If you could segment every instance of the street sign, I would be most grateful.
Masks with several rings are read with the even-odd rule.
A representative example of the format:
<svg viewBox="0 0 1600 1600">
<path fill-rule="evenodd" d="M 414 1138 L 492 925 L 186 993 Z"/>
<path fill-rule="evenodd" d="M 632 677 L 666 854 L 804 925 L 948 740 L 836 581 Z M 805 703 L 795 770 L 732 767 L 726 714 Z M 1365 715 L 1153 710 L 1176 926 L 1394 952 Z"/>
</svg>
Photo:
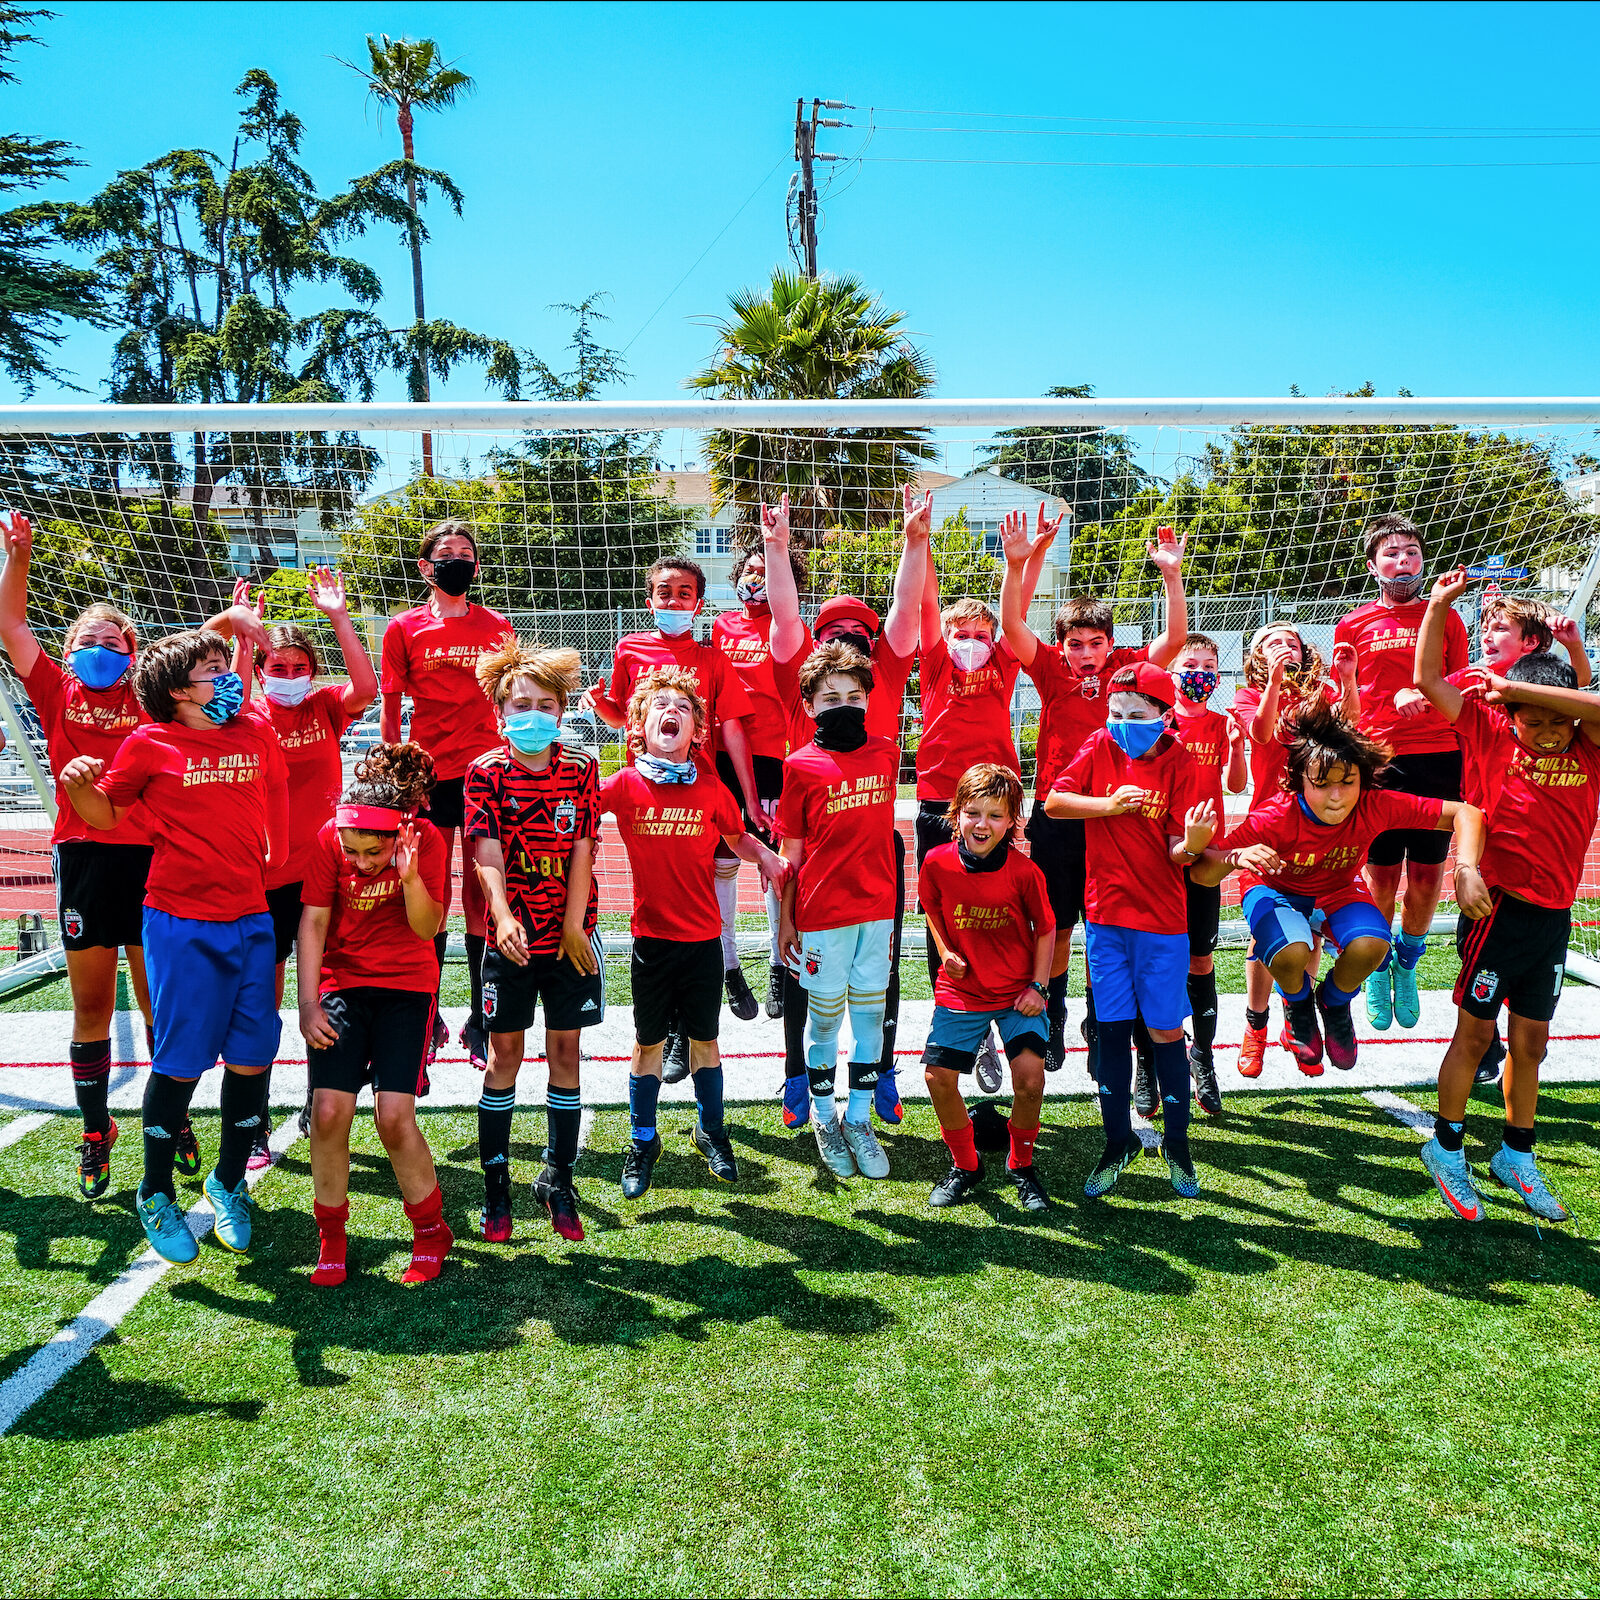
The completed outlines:
<svg viewBox="0 0 1600 1600">
<path fill-rule="evenodd" d="M 1467 574 L 1470 579 L 1479 580 L 1488 579 L 1517 582 L 1524 581 L 1529 577 L 1530 569 L 1526 567 L 1509 567 L 1496 560 L 1492 560 L 1488 563 L 1467 567 Z"/>
</svg>

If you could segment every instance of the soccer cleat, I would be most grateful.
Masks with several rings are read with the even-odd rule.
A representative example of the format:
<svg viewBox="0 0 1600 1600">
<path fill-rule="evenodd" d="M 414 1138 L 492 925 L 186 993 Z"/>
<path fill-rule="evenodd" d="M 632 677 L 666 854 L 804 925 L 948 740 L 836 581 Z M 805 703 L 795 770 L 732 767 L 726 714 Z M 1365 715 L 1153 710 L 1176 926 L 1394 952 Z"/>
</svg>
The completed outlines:
<svg viewBox="0 0 1600 1600">
<path fill-rule="evenodd" d="M 403 1285 L 412 1286 L 434 1280 L 439 1276 L 446 1257 L 454 1241 L 454 1235 L 447 1225 L 441 1221 L 432 1227 L 414 1234 L 411 1262 L 400 1278 Z"/>
<path fill-rule="evenodd" d="M 1337 1070 L 1348 1071 L 1357 1064 L 1358 1047 L 1353 1020 L 1353 1001 L 1340 1005 L 1325 1003 L 1320 988 L 1316 992 L 1316 1008 L 1321 1021 L 1325 1045 L 1326 1058 Z"/>
<path fill-rule="evenodd" d="M 258 1171 L 270 1167 L 275 1159 L 269 1145 L 270 1125 L 266 1118 L 256 1136 L 246 1163 L 246 1171 Z"/>
<path fill-rule="evenodd" d="M 1550 1222 L 1568 1221 L 1568 1212 L 1548 1188 L 1531 1154 L 1512 1151 L 1503 1145 L 1490 1160 L 1490 1171 L 1498 1181 L 1519 1196 L 1535 1215 Z"/>
<path fill-rule="evenodd" d="M 1491 1085 L 1498 1082 L 1506 1053 L 1506 1047 L 1497 1029 L 1475 1070 L 1474 1080 L 1475 1084 Z"/>
<path fill-rule="evenodd" d="M 1084 1186 L 1084 1193 L 1087 1198 L 1102 1197 L 1112 1189 L 1123 1170 L 1141 1155 L 1143 1146 L 1137 1135 L 1131 1135 L 1120 1150 L 1108 1144 L 1096 1166 Z"/>
<path fill-rule="evenodd" d="M 1193 1081 L 1195 1102 L 1205 1115 L 1218 1116 L 1222 1109 L 1222 1100 L 1216 1076 L 1212 1051 L 1191 1042 L 1188 1047 L 1187 1054 Z"/>
<path fill-rule="evenodd" d="M 1420 1149 L 1419 1156 L 1425 1168 L 1433 1178 L 1442 1197 L 1454 1213 L 1463 1220 L 1474 1223 L 1483 1219 L 1482 1202 L 1474 1185 L 1470 1168 L 1463 1151 L 1446 1151 L 1435 1136 L 1429 1138 Z"/>
<path fill-rule="evenodd" d="M 545 1207 L 551 1219 L 553 1230 L 560 1237 L 571 1242 L 582 1242 L 585 1233 L 577 1209 L 577 1197 L 569 1172 L 547 1164 L 533 1182 L 534 1199 Z"/>
<path fill-rule="evenodd" d="M 674 1028 L 666 1038 L 663 1059 L 663 1082 L 669 1085 L 684 1081 L 690 1074 L 690 1055 L 687 1034 Z"/>
<path fill-rule="evenodd" d="M 1157 1086 L 1152 1052 L 1137 1051 L 1134 1082 L 1134 1109 L 1143 1120 L 1152 1120 L 1160 1108 L 1160 1097 Z"/>
<path fill-rule="evenodd" d="M 1007 1169 L 1008 1176 L 1016 1190 L 1023 1209 L 1032 1212 L 1042 1212 L 1050 1209 L 1050 1200 L 1031 1163 L 1025 1167 Z"/>
<path fill-rule="evenodd" d="M 1198 1196 L 1200 1188 L 1192 1163 L 1186 1164 L 1170 1153 L 1164 1140 L 1159 1147 L 1159 1154 L 1167 1163 L 1173 1189 L 1181 1198 L 1192 1199 Z"/>
<path fill-rule="evenodd" d="M 431 1068 L 435 1062 L 438 1052 L 449 1044 L 449 1028 L 442 1015 L 436 1010 L 434 1016 L 432 1032 L 425 1057 L 425 1068 Z"/>
<path fill-rule="evenodd" d="M 174 1159 L 176 1170 L 186 1178 L 198 1175 L 201 1168 L 201 1156 L 197 1140 L 187 1116 L 176 1137 Z"/>
<path fill-rule="evenodd" d="M 855 1124 L 846 1119 L 840 1123 L 841 1135 L 848 1147 L 857 1169 L 862 1176 L 871 1179 L 888 1178 L 890 1171 L 889 1160 L 869 1123 Z"/>
<path fill-rule="evenodd" d="M 856 1170 L 849 1146 L 846 1142 L 836 1117 L 829 1116 L 826 1120 L 817 1115 L 813 1120 L 813 1127 L 819 1155 L 828 1169 L 838 1177 L 843 1178 L 855 1175 Z"/>
<path fill-rule="evenodd" d="M 1063 1067 L 1065 1059 L 1065 1015 L 1050 1024 L 1047 1045 L 1044 1057 L 1045 1071 L 1050 1072 L 1057 1072 Z"/>
<path fill-rule="evenodd" d="M 960 1204 L 981 1184 L 985 1173 L 981 1160 L 976 1169 L 971 1170 L 963 1169 L 953 1164 L 947 1174 L 933 1187 L 929 1197 L 929 1205 L 938 1208 L 946 1208 Z"/>
<path fill-rule="evenodd" d="M 513 1225 L 512 1210 L 509 1196 L 500 1195 L 487 1199 L 480 1215 L 480 1236 L 485 1242 L 506 1243 L 512 1239 Z"/>
<path fill-rule="evenodd" d="M 900 1098 L 897 1080 L 897 1069 L 892 1066 L 880 1067 L 874 1090 L 874 1112 L 888 1126 L 899 1126 L 903 1119 L 903 1108 Z"/>
<path fill-rule="evenodd" d="M 1312 1077 L 1322 1075 L 1323 1041 L 1318 1025 L 1317 1008 L 1313 997 L 1309 995 L 1297 1001 L 1284 1001 L 1284 1021 L 1279 1043 L 1294 1056 L 1302 1073 Z"/>
<path fill-rule="evenodd" d="M 1406 968 L 1396 958 L 1391 964 L 1393 972 L 1394 1018 L 1403 1029 L 1415 1029 L 1420 1019 L 1420 1002 L 1415 967 Z"/>
<path fill-rule="evenodd" d="M 1263 1069 L 1268 1037 L 1266 1027 L 1256 1029 L 1246 1026 L 1237 1064 L 1240 1075 L 1252 1079 L 1259 1077 Z"/>
<path fill-rule="evenodd" d="M 1393 961 L 1389 965 L 1370 974 L 1364 984 L 1364 998 L 1369 1024 L 1375 1031 L 1386 1031 L 1392 1026 L 1394 1019 L 1393 980 L 1392 974 Z"/>
<path fill-rule="evenodd" d="M 110 1153 L 118 1135 L 118 1126 L 113 1118 L 107 1132 L 100 1134 L 85 1133 L 80 1146 L 78 1177 L 80 1192 L 86 1199 L 97 1199 L 107 1191 L 110 1179 Z"/>
<path fill-rule="evenodd" d="M 740 967 L 732 967 L 725 972 L 725 988 L 729 1009 L 736 1018 L 743 1021 L 754 1020 L 759 1014 L 760 1006 Z"/>
<path fill-rule="evenodd" d="M 811 1118 L 811 1098 L 808 1078 L 804 1072 L 785 1078 L 782 1093 L 782 1116 L 785 1129 L 796 1135 L 805 1129 Z"/>
<path fill-rule="evenodd" d="M 479 1072 L 485 1072 L 488 1066 L 489 1044 L 487 1032 L 482 1026 L 476 1025 L 469 1020 L 462 1028 L 458 1037 L 458 1043 L 466 1050 L 472 1067 Z"/>
<path fill-rule="evenodd" d="M 769 965 L 769 975 L 765 1009 L 768 1018 L 774 1020 L 782 1019 L 784 1012 L 784 968 L 780 965 Z"/>
<path fill-rule="evenodd" d="M 246 1180 L 242 1179 L 234 1189 L 228 1190 L 219 1181 L 214 1168 L 204 1181 L 203 1191 L 214 1212 L 213 1232 L 218 1241 L 226 1248 L 237 1253 L 248 1252 L 252 1236 L 251 1203 Z"/>
<path fill-rule="evenodd" d="M 986 1095 L 999 1093 L 1002 1081 L 1002 1067 L 991 1030 L 985 1037 L 977 1053 L 975 1065 L 976 1084 L 980 1092 Z"/>
<path fill-rule="evenodd" d="M 636 1139 L 631 1141 L 624 1159 L 621 1177 L 621 1188 L 624 1199 L 635 1200 L 640 1198 L 650 1189 L 654 1168 L 662 1153 L 662 1141 L 657 1133 L 645 1144 Z"/>
<path fill-rule="evenodd" d="M 312 1123 L 314 1090 L 308 1088 L 305 1102 L 298 1114 L 298 1129 L 300 1137 L 309 1137 Z"/>
<path fill-rule="evenodd" d="M 198 1243 L 172 1198 L 158 1192 L 147 1199 L 141 1196 L 137 1199 L 136 1210 L 148 1242 L 158 1255 L 171 1264 L 189 1264 L 199 1255 Z"/>
<path fill-rule="evenodd" d="M 739 1176 L 738 1165 L 726 1129 L 713 1132 L 704 1129 L 697 1121 L 691 1131 L 691 1137 L 696 1148 L 706 1160 L 712 1177 L 722 1182 L 732 1184 L 738 1182 Z"/>
</svg>

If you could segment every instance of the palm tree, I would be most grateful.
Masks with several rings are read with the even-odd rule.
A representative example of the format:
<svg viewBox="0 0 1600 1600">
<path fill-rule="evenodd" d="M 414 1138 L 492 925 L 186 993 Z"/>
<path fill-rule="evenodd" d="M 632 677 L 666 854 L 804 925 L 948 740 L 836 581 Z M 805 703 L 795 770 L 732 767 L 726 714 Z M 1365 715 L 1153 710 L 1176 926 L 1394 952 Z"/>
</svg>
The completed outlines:
<svg viewBox="0 0 1600 1600">
<path fill-rule="evenodd" d="M 774 270 L 769 291 L 743 290 L 730 297 L 731 317 L 712 322 L 720 344 L 709 366 L 688 380 L 688 387 L 725 399 L 900 399 L 922 397 L 935 383 L 932 361 L 899 330 L 905 314 L 887 309 L 853 276 L 825 276 L 816 281 L 782 268 Z M 923 429 L 866 430 L 798 430 L 766 435 L 720 431 L 707 434 L 706 450 L 715 505 L 733 504 L 744 537 L 755 537 L 761 502 L 775 503 L 785 490 L 790 495 L 793 530 L 814 546 L 829 527 L 865 528 L 895 515 L 900 487 L 938 453 Z"/>
<path fill-rule="evenodd" d="M 369 96 L 381 105 L 393 105 L 403 145 L 407 193 L 412 215 L 408 230 L 413 282 L 415 323 L 419 332 L 426 323 L 415 151 L 413 134 L 414 110 L 442 111 L 454 105 L 458 98 L 475 90 L 473 78 L 442 61 L 435 40 L 391 39 L 386 35 L 367 36 L 370 64 L 366 69 L 337 57 L 367 83 Z M 425 401 L 431 398 L 427 354 L 420 340 L 411 378 L 412 398 Z M 432 437 L 426 431 L 422 436 L 423 474 L 432 477 Z"/>
</svg>

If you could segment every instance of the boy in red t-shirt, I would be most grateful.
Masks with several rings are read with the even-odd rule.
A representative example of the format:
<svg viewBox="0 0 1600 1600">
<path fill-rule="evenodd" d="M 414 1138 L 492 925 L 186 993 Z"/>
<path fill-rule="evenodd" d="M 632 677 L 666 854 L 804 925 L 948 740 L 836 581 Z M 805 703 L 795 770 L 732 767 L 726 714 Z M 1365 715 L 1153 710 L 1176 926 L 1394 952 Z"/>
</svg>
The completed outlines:
<svg viewBox="0 0 1600 1600">
<path fill-rule="evenodd" d="M 537 1003 L 543 1006 L 548 1077 L 546 1162 L 532 1186 L 559 1236 L 577 1243 L 584 1235 L 572 1178 L 581 1129 L 580 1029 L 604 1020 L 603 953 L 596 936 L 598 897 L 594 868 L 601 828 L 597 761 L 558 742 L 568 699 L 581 685 L 581 662 L 576 650 L 545 649 L 510 638 L 478 661 L 477 680 L 498 718 L 503 744 L 475 759 L 467 770 L 465 836 L 486 901 L 483 1003 L 491 1054 L 478 1107 L 479 1152 L 485 1183 L 481 1236 L 491 1242 L 509 1242 L 512 1225 L 509 1145 L 518 1076 Z"/>
<path fill-rule="evenodd" d="M 1461 740 L 1468 774 L 1476 773 L 1482 789 L 1471 796 L 1487 816 L 1488 842 L 1479 855 L 1460 849 L 1455 874 L 1461 971 L 1456 984 L 1457 1026 L 1439 1073 L 1438 1118 L 1420 1157 L 1449 1207 L 1465 1220 L 1480 1221 L 1483 1208 L 1464 1151 L 1464 1121 L 1474 1078 L 1503 1004 L 1509 1011 L 1503 1089 L 1505 1116 L 1501 1147 L 1490 1160 L 1490 1172 L 1544 1220 L 1563 1221 L 1568 1213 L 1546 1184 L 1534 1159 L 1539 1070 L 1563 980 L 1573 906 L 1600 803 L 1600 699 L 1577 690 L 1571 666 L 1546 652 L 1520 657 L 1503 675 L 1481 668 L 1474 684 L 1460 689 L 1444 679 L 1442 640 L 1452 605 L 1465 589 L 1466 573 L 1460 567 L 1435 582 L 1417 643 L 1414 678 L 1432 706 L 1451 723 Z"/>
<path fill-rule="evenodd" d="M 394 1171 L 413 1234 L 412 1258 L 401 1281 L 412 1285 L 437 1278 L 454 1236 L 442 1218 L 442 1196 L 429 1147 L 416 1122 L 416 1098 L 427 1091 L 427 1054 L 432 1035 L 437 967 L 432 941 L 444 919 L 449 865 L 444 840 L 431 824 L 416 817 L 432 786 L 432 759 L 419 745 L 377 746 L 359 763 L 330 820 L 320 829 L 304 859 L 303 904 L 297 942 L 300 1029 L 307 1043 L 312 1102 L 310 1145 L 319 1259 L 310 1280 L 320 1287 L 346 1281 L 350 1132 L 362 1086 L 373 1086 L 375 1124 Z"/>
<path fill-rule="evenodd" d="M 402 741 L 403 696 L 411 699 L 410 737 L 434 757 L 436 782 L 429 801 L 428 818 L 439 829 L 452 853 L 464 825 L 463 779 L 469 762 L 499 741 L 495 718 L 474 675 L 478 659 L 514 632 L 504 615 L 466 599 L 479 569 L 478 551 L 470 524 L 453 517 L 435 525 L 423 536 L 417 567 L 430 589 L 428 601 L 391 619 L 383 636 L 381 657 L 382 737 L 388 744 Z M 488 1048 L 481 1003 L 484 905 L 480 884 L 468 868 L 464 834 L 461 841 L 463 915 L 472 1007 L 459 1039 L 477 1069 L 485 1069 Z M 446 925 L 434 940 L 442 971 L 448 933 Z M 435 1047 L 449 1039 L 442 1017 L 435 1020 Z"/>
<path fill-rule="evenodd" d="M 203 1185 L 215 1213 L 215 1237 L 230 1250 L 248 1250 L 252 1233 L 245 1163 L 267 1106 L 264 1084 L 281 1036 L 275 995 L 272 929 L 264 883 L 287 843 L 287 782 L 277 735 L 263 718 L 241 713 L 244 685 L 229 668 L 227 645 L 214 633 L 195 631 L 160 639 L 139 656 L 133 686 L 151 722 L 129 733 L 111 764 L 82 755 L 65 766 L 60 779 L 77 814 L 98 830 L 115 829 L 139 801 L 156 848 L 146 888 L 143 932 L 156 1028 L 152 1068 L 144 1099 L 144 1169 L 136 1209 L 149 1242 L 170 1263 L 194 1261 L 199 1247 L 177 1207 L 173 1178 L 176 1140 L 201 1075 L 224 1060 L 218 1163 Z"/>
<path fill-rule="evenodd" d="M 1150 661 L 1120 667 L 1108 680 L 1107 725 L 1094 733 L 1052 787 L 1044 804 L 1050 817 L 1082 818 L 1086 823 L 1085 943 L 1089 976 L 1096 992 L 1097 1049 L 1094 1054 L 1106 1147 L 1083 1191 L 1092 1198 L 1104 1195 L 1142 1147 L 1129 1117 L 1134 1021 L 1142 1016 L 1150 1036 L 1164 1116 L 1162 1148 L 1175 1192 L 1188 1199 L 1199 1193 L 1188 1137 L 1190 1080 L 1184 1045 L 1188 953 L 1185 869 L 1196 863 L 1219 823 L 1193 756 L 1172 734 L 1173 679 Z"/>
<path fill-rule="evenodd" d="M 1044 1086 L 1045 1006 L 1048 973 L 1054 947 L 1054 925 L 1041 872 L 1013 846 L 1025 791 L 1014 770 L 982 763 L 962 774 L 948 808 L 954 839 L 929 850 L 919 873 L 918 894 L 941 962 L 934 985 L 935 1009 L 924 1057 L 926 1083 L 953 1164 L 931 1193 L 930 1204 L 943 1207 L 959 1203 L 984 1177 L 960 1084 L 960 1074 L 972 1070 L 992 1027 L 997 1028 L 1010 1061 L 1014 1096 L 1009 1125 L 1008 1173 L 1026 1210 L 1044 1211 L 1050 1202 L 1033 1166 Z"/>
<path fill-rule="evenodd" d="M 1084 910 L 1087 838 L 1083 816 L 1051 813 L 1044 803 L 1059 776 L 1108 720 L 1107 678 L 1124 666 L 1147 660 L 1162 668 L 1172 662 L 1189 630 L 1182 572 L 1185 539 L 1175 539 L 1171 527 L 1159 527 L 1156 541 L 1147 545 L 1147 556 L 1159 572 L 1166 596 L 1165 626 L 1148 647 L 1115 646 L 1113 608 L 1103 601 L 1081 596 L 1064 601 L 1054 616 L 1055 645 L 1048 645 L 1027 626 L 1027 604 L 1061 519 L 1046 521 L 1041 507 L 1034 540 L 1028 540 L 1025 517 L 1008 517 L 1002 530 L 1006 567 L 1001 593 L 1001 622 L 1005 640 L 1036 687 L 1041 704 L 1037 743 L 1034 807 L 1025 830 L 1033 858 L 1045 875 L 1057 928 L 1047 1013 L 1050 1035 L 1047 1068 L 1055 1071 L 1064 1060 L 1067 978 L 1073 928 Z M 1090 989 L 1085 1027 L 1092 1070 L 1095 1047 L 1095 1000 Z"/>
<path fill-rule="evenodd" d="M 1367 569 L 1379 588 L 1378 598 L 1349 612 L 1335 627 L 1335 644 L 1348 644 L 1356 650 L 1361 729 L 1392 752 L 1380 785 L 1414 795 L 1457 800 L 1462 797 L 1462 763 L 1456 735 L 1449 722 L 1434 710 L 1413 681 L 1416 641 L 1424 613 L 1424 542 L 1419 528 L 1401 513 L 1386 513 L 1369 520 L 1362 536 Z M 1414 1029 L 1421 1016 L 1415 972 L 1441 895 L 1449 838 L 1436 830 L 1398 830 L 1379 834 L 1369 852 L 1365 875 L 1379 911 L 1391 920 L 1400 897 L 1400 927 L 1392 955 L 1366 981 L 1366 1007 L 1372 1027 L 1384 1031 L 1395 1021 Z M 1464 623 L 1454 613 L 1446 621 L 1443 646 L 1445 674 L 1466 668 L 1471 650 Z M 1402 872 L 1406 881 L 1403 899 L 1399 895 Z"/>
<path fill-rule="evenodd" d="M 604 781 L 600 796 L 601 810 L 615 816 L 634 880 L 631 974 L 635 1035 L 629 1093 L 632 1138 L 622 1171 L 622 1193 L 630 1201 L 647 1193 L 663 1147 L 656 1127 L 665 1040 L 673 1022 L 685 1029 L 697 1109 L 692 1139 L 718 1181 L 737 1182 L 738 1168 L 724 1120 L 722 1070 L 718 1045 L 722 949 L 713 860 L 719 843 L 759 867 L 767 885 L 779 884 L 786 870 L 776 855 L 743 827 L 732 793 L 707 773 L 695 750 L 709 738 L 710 727 L 694 676 L 684 668 L 658 666 L 639 676 L 627 709 L 633 762 Z"/>
<path fill-rule="evenodd" d="M 868 733 L 868 708 L 875 677 L 867 659 L 848 644 L 823 644 L 807 659 L 800 673 L 801 697 L 815 728 L 813 741 L 788 757 L 779 820 L 783 854 L 796 874 L 785 887 L 782 944 L 786 960 L 797 965 L 808 1002 L 804 1043 L 816 1141 L 824 1163 L 838 1176 L 887 1177 L 890 1164 L 871 1127 L 871 1109 L 884 1047 L 885 994 L 890 976 L 899 871 L 894 813 L 900 752 L 894 741 Z M 839 1033 L 848 1010 L 852 1034 L 848 1103 L 842 1127 L 836 1116 L 834 1099 Z"/>
</svg>

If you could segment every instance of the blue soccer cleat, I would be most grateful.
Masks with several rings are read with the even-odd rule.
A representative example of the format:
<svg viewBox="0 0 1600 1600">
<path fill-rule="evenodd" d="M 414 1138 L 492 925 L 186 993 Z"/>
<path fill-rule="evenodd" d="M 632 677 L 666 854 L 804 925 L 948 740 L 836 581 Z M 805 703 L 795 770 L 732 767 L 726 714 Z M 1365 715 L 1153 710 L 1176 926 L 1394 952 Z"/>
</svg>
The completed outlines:
<svg viewBox="0 0 1600 1600">
<path fill-rule="evenodd" d="M 1531 1154 L 1513 1151 L 1503 1146 L 1491 1159 L 1490 1170 L 1497 1180 L 1520 1197 L 1535 1215 L 1546 1221 L 1561 1222 L 1568 1220 L 1568 1212 L 1548 1188 Z"/>
<path fill-rule="evenodd" d="M 189 1264 L 199 1255 L 198 1243 L 173 1200 L 161 1192 L 148 1198 L 138 1197 L 136 1209 L 147 1240 L 158 1255 L 171 1264 Z"/>
<path fill-rule="evenodd" d="M 1404 967 L 1397 958 L 1392 964 L 1393 974 L 1393 1018 L 1403 1029 L 1415 1029 L 1420 1019 L 1420 1000 L 1415 967 Z"/>
<path fill-rule="evenodd" d="M 804 1130 L 811 1119 L 812 1109 L 809 1080 L 805 1073 L 785 1078 L 782 1094 L 782 1108 L 783 1122 L 786 1130 L 797 1134 Z"/>
<path fill-rule="evenodd" d="M 890 1126 L 899 1126 L 903 1119 L 903 1110 L 898 1089 L 896 1068 L 889 1066 L 880 1069 L 874 1089 L 874 1110 L 881 1121 Z"/>
<path fill-rule="evenodd" d="M 1369 975 L 1364 984 L 1364 999 L 1369 1024 L 1375 1031 L 1386 1031 L 1393 1025 L 1394 1015 L 1392 962 L 1390 967 L 1375 971 Z"/>
<path fill-rule="evenodd" d="M 204 1181 L 203 1192 L 212 1206 L 215 1217 L 213 1230 L 218 1241 L 231 1251 L 242 1253 L 249 1249 L 252 1235 L 251 1204 L 246 1180 L 242 1180 L 232 1191 L 222 1187 L 214 1168 Z"/>
<path fill-rule="evenodd" d="M 1424 1142 L 1419 1154 L 1422 1163 L 1433 1179 L 1442 1199 L 1460 1219 L 1469 1222 L 1480 1222 L 1483 1218 L 1483 1206 L 1473 1181 L 1470 1167 L 1463 1151 L 1446 1151 L 1435 1136 Z"/>
</svg>

